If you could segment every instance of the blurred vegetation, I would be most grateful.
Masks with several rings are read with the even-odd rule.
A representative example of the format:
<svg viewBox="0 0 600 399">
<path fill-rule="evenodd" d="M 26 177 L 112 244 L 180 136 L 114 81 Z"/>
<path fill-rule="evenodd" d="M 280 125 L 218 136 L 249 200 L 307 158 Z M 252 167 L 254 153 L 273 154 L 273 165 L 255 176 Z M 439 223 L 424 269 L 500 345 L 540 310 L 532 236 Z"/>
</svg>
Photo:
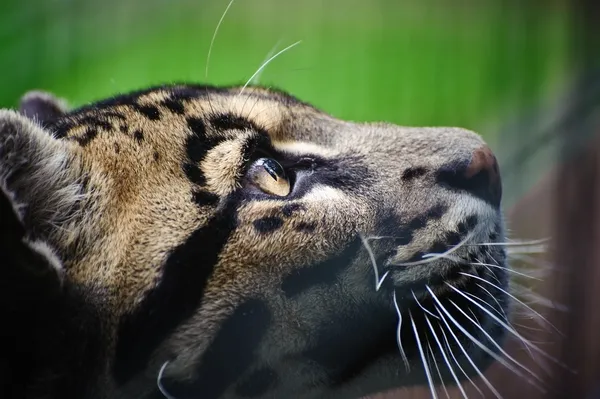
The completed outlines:
<svg viewBox="0 0 600 399">
<path fill-rule="evenodd" d="M 78 105 L 123 91 L 159 83 L 188 81 L 218 84 L 243 84 L 269 56 L 301 39 L 301 44 L 282 54 L 268 65 L 260 76 L 259 83 L 284 89 L 338 117 L 361 121 L 385 120 L 406 125 L 450 125 L 466 127 L 481 132 L 493 145 L 501 126 L 549 98 L 555 97 L 568 76 L 571 23 L 565 0 L 526 1 L 476 0 L 286 0 L 235 0 L 224 19 L 214 42 L 207 76 L 205 70 L 211 38 L 229 0 L 0 0 L 0 70 L 1 74 L 0 107 L 14 107 L 23 93 L 34 88 L 49 90 Z"/>
</svg>

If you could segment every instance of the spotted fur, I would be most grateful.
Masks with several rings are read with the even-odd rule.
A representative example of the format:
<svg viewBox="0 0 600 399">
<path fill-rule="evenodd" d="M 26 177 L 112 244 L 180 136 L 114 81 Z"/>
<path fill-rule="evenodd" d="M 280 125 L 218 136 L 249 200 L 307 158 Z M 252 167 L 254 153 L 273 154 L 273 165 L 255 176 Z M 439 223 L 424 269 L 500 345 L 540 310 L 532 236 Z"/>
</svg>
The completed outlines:
<svg viewBox="0 0 600 399">
<path fill-rule="evenodd" d="M 491 357 L 439 312 L 439 303 L 474 337 L 496 352 L 491 340 L 501 340 L 503 331 L 493 319 L 453 290 L 451 286 L 478 298 L 496 313 L 508 311 L 506 296 L 498 290 L 493 299 L 480 288 L 482 283 L 460 275 L 461 269 L 506 286 L 505 257 L 502 247 L 477 244 L 503 241 L 500 180 L 495 157 L 477 134 L 458 128 L 411 128 L 382 123 L 366 124 L 341 121 L 284 93 L 260 88 L 245 89 L 188 85 L 168 85 L 122 95 L 70 111 L 52 95 L 37 92 L 24 97 L 19 111 L 0 110 L 1 266 L 0 291 L 3 326 L 0 385 L 4 398 L 353 398 L 396 387 L 428 383 L 418 344 L 443 336 L 467 375 L 474 375 L 491 363 Z M 260 156 L 277 159 L 290 178 L 292 190 L 285 198 L 269 195 L 246 178 L 249 166 Z M 436 356 L 445 382 L 453 381 L 439 348 L 426 356 Z M 498 264 L 498 268 L 474 266 L 474 262 Z M 452 255 L 427 257 L 450 250 Z M 481 328 L 466 319 L 474 316 Z"/>
</svg>

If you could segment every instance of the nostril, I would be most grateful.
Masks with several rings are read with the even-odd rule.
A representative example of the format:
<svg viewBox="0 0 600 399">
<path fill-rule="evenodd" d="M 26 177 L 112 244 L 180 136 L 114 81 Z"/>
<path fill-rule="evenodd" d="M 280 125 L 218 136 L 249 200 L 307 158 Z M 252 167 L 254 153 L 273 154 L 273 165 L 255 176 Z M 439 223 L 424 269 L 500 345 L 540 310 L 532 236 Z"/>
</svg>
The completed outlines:
<svg viewBox="0 0 600 399">
<path fill-rule="evenodd" d="M 450 188 L 468 192 L 477 197 L 481 198 L 495 207 L 499 207 L 502 193 L 500 174 L 496 158 L 491 150 L 488 146 L 482 146 L 473 152 L 470 160 L 454 163 L 446 166 L 440 169 L 437 175 L 437 182 Z"/>
</svg>

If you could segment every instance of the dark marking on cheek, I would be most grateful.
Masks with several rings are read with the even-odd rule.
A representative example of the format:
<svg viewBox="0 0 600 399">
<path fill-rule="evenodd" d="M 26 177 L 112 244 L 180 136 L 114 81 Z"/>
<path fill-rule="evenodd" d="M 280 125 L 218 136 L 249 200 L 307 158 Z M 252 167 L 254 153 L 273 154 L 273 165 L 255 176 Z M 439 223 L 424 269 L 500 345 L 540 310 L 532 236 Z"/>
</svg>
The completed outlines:
<svg viewBox="0 0 600 399">
<path fill-rule="evenodd" d="M 464 222 L 460 222 L 458 225 L 458 230 L 459 234 L 464 235 L 468 233 L 474 229 L 478 222 L 478 218 L 476 215 L 472 215 L 468 217 L 467 217 Z"/>
<path fill-rule="evenodd" d="M 422 214 L 417 216 L 411 220 L 408 224 L 409 228 L 414 230 L 424 228 L 430 220 L 438 220 L 448 211 L 448 207 L 444 205 L 436 205 L 428 210 L 428 211 Z"/>
<path fill-rule="evenodd" d="M 113 371 L 117 384 L 123 384 L 145 369 L 154 351 L 176 328 L 193 315 L 202 301 L 206 284 L 212 274 L 221 252 L 228 241 L 232 231 L 237 227 L 237 204 L 239 193 L 234 193 L 224 200 L 222 209 L 188 237 L 186 241 L 173 249 L 161 267 L 160 281 L 156 287 L 150 290 L 140 304 L 130 313 L 125 314 L 119 321 Z M 245 326 L 244 334 L 253 334 L 255 326 Z"/>
<path fill-rule="evenodd" d="M 192 195 L 192 199 L 197 205 L 201 206 L 205 206 L 209 205 L 214 206 L 219 202 L 219 196 L 208 191 L 199 189 L 194 191 Z"/>
<path fill-rule="evenodd" d="M 157 107 L 150 105 L 143 105 L 135 104 L 133 106 L 135 110 L 143 115 L 147 118 L 154 121 L 159 120 L 160 120 L 161 116 L 159 111 Z"/>
<path fill-rule="evenodd" d="M 282 227 L 283 225 L 283 220 L 278 217 L 263 217 L 265 218 L 258 219 L 253 222 L 254 227 L 256 231 L 263 234 L 270 233 Z"/>
<path fill-rule="evenodd" d="M 313 287 L 322 285 L 327 286 L 333 284 L 337 281 L 338 277 L 353 261 L 362 245 L 360 239 L 356 238 L 339 254 L 319 263 L 304 267 L 293 271 L 283 279 L 281 287 L 286 297 L 293 298 L 308 290 Z"/>
<path fill-rule="evenodd" d="M 183 101 L 174 98 L 170 98 L 163 101 L 162 104 L 164 106 L 172 112 L 179 115 L 183 115 L 185 112 Z"/>
<path fill-rule="evenodd" d="M 114 145 L 113 143 L 115 153 L 118 154 L 120 153 L 120 148 L 119 144 L 115 142 Z"/>
<path fill-rule="evenodd" d="M 144 140 L 144 135 L 142 131 L 140 130 L 136 130 L 133 134 L 134 137 L 137 142 L 140 143 Z"/>
<path fill-rule="evenodd" d="M 221 325 L 219 331 L 203 356 L 195 374 L 193 381 L 189 382 L 184 382 L 165 379 L 164 384 L 167 391 L 176 398 L 184 398 L 201 397 L 205 399 L 219 399 L 227 389 L 234 386 L 238 380 L 256 361 L 257 357 L 256 353 L 263 338 L 272 321 L 272 316 L 267 306 L 263 301 L 256 299 L 250 299 L 237 307 L 233 313 Z M 245 386 L 250 394 L 269 388 L 274 380 L 266 371 L 265 375 L 258 375 L 263 381 L 254 381 Z"/>
<path fill-rule="evenodd" d="M 401 177 L 402 181 L 410 181 L 423 175 L 428 171 L 423 167 L 412 167 L 414 168 L 409 168 L 404 171 Z"/>
<path fill-rule="evenodd" d="M 158 151 L 155 151 L 153 154 L 153 158 L 155 162 L 158 162 L 160 159 L 160 155 Z"/>
<path fill-rule="evenodd" d="M 296 212 L 302 210 L 306 209 L 305 208 L 302 204 L 296 203 L 291 203 L 283 206 L 281 210 L 283 215 L 286 217 L 290 217 Z"/>
<path fill-rule="evenodd" d="M 120 125 L 119 129 L 121 133 L 125 133 L 124 134 L 128 133 L 128 127 L 125 125 Z"/>
<path fill-rule="evenodd" d="M 246 378 L 237 385 L 235 391 L 237 395 L 247 398 L 255 398 L 263 395 L 277 386 L 278 380 L 278 376 L 276 371 L 269 367 L 264 367 L 253 372 Z"/>
<path fill-rule="evenodd" d="M 305 233 L 313 233 L 317 227 L 316 223 L 310 223 L 302 222 L 297 224 L 294 228 L 295 231 Z"/>
</svg>

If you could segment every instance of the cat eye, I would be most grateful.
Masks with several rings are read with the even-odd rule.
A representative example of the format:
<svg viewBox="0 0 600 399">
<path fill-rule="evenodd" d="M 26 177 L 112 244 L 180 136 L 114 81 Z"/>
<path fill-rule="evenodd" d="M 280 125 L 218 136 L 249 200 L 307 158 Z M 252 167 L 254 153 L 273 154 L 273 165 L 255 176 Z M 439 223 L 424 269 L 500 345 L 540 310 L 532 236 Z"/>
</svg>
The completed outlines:
<svg viewBox="0 0 600 399">
<path fill-rule="evenodd" d="M 248 171 L 248 177 L 252 183 L 256 185 L 261 190 L 269 194 L 283 197 L 288 195 L 290 192 L 290 183 L 282 166 L 278 162 L 271 158 L 260 158 L 251 165 Z"/>
</svg>

